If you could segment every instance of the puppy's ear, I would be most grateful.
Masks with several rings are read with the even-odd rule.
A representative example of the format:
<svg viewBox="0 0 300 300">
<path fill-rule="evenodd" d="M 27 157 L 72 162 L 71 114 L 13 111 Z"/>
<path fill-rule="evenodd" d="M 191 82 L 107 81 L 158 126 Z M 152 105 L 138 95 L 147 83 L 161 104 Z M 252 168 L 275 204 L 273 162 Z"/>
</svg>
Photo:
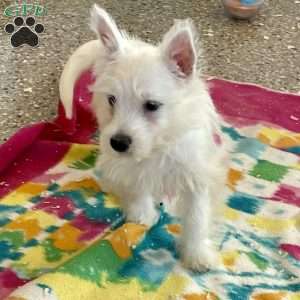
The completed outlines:
<svg viewBox="0 0 300 300">
<path fill-rule="evenodd" d="M 182 21 L 177 21 L 165 35 L 162 42 L 161 47 L 163 58 L 171 72 L 182 78 L 187 78 L 194 74 L 196 69 L 197 61 L 197 57 L 196 46 L 197 42 L 195 29 L 191 20 L 184 20 Z"/>
<path fill-rule="evenodd" d="M 117 51 L 121 50 L 123 40 L 122 35 L 113 19 L 105 10 L 101 8 L 95 3 L 91 10 L 91 26 L 92 30 L 96 32 L 102 42 L 108 53 L 113 53 Z"/>
</svg>

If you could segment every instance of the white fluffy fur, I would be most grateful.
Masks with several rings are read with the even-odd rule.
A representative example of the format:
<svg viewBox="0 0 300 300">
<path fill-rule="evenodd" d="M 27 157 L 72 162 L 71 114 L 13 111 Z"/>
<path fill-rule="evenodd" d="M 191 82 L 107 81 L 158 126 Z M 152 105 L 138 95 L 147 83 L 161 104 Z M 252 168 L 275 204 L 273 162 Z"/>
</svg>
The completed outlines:
<svg viewBox="0 0 300 300">
<path fill-rule="evenodd" d="M 212 224 L 212 207 L 218 206 L 217 196 L 221 194 L 225 168 L 221 166 L 223 155 L 221 148 L 214 142 L 214 134 L 219 133 L 219 119 L 204 83 L 200 79 L 196 69 L 197 61 L 197 39 L 191 21 L 177 21 L 159 45 L 155 46 L 127 36 L 124 32 L 119 31 L 111 17 L 101 8 L 94 6 L 92 13 L 92 27 L 97 33 L 101 41 L 91 41 L 77 50 L 70 58 L 63 73 L 60 84 L 61 98 L 66 109 L 67 116 L 71 118 L 72 106 L 72 93 L 75 81 L 82 71 L 93 66 L 96 77 L 96 81 L 92 89 L 94 93 L 93 107 L 101 128 L 100 153 L 97 165 L 103 175 L 100 183 L 104 189 L 119 196 L 128 221 L 138 222 L 151 225 L 158 219 L 154 204 L 166 195 L 174 195 L 178 202 L 183 220 L 183 228 L 181 244 L 182 258 L 185 264 L 194 269 L 199 270 L 217 264 L 215 252 L 211 242 Z M 127 153 L 118 153 L 113 150 L 109 142 L 113 135 L 120 132 L 132 137 L 132 145 Z M 145 113 L 142 106 L 146 100 L 155 100 L 163 104 L 157 112 Z M 107 95 L 115 95 L 117 102 L 113 109 L 108 104 Z"/>
</svg>

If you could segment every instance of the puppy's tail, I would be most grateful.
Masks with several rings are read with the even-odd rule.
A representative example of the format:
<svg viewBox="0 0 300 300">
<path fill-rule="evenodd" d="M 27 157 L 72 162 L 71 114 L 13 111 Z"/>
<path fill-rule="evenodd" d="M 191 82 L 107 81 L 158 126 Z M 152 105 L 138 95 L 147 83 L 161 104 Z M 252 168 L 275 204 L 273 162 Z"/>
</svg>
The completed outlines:
<svg viewBox="0 0 300 300">
<path fill-rule="evenodd" d="M 83 72 L 91 68 L 94 64 L 99 53 L 101 47 L 101 43 L 97 40 L 93 40 L 81 46 L 74 52 L 68 60 L 64 68 L 60 79 L 59 86 L 60 98 L 65 110 L 65 114 L 68 119 L 72 119 L 73 105 L 73 93 L 75 85 L 77 80 Z"/>
</svg>

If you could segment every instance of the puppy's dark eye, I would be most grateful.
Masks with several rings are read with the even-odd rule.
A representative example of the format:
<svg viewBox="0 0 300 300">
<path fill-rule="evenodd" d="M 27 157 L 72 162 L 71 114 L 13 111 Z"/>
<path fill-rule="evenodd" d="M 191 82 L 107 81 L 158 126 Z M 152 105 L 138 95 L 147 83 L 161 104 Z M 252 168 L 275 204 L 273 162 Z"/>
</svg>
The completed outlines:
<svg viewBox="0 0 300 300">
<path fill-rule="evenodd" d="M 113 95 L 108 95 L 107 97 L 108 103 L 111 104 L 109 105 L 113 107 L 116 102 L 116 97 Z"/>
<path fill-rule="evenodd" d="M 148 101 L 144 103 L 144 110 L 147 111 L 157 111 L 162 105 L 162 103 L 155 101 Z"/>
</svg>

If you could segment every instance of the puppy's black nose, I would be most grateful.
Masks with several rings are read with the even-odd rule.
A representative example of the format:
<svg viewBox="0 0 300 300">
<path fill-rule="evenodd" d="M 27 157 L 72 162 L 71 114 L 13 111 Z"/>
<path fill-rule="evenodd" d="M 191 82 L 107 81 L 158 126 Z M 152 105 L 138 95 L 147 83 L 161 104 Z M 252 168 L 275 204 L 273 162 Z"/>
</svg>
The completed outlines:
<svg viewBox="0 0 300 300">
<path fill-rule="evenodd" d="M 120 152 L 126 152 L 129 148 L 132 141 L 131 137 L 127 136 L 128 135 L 117 134 L 113 136 L 110 141 L 111 146 L 115 151 Z"/>
</svg>

